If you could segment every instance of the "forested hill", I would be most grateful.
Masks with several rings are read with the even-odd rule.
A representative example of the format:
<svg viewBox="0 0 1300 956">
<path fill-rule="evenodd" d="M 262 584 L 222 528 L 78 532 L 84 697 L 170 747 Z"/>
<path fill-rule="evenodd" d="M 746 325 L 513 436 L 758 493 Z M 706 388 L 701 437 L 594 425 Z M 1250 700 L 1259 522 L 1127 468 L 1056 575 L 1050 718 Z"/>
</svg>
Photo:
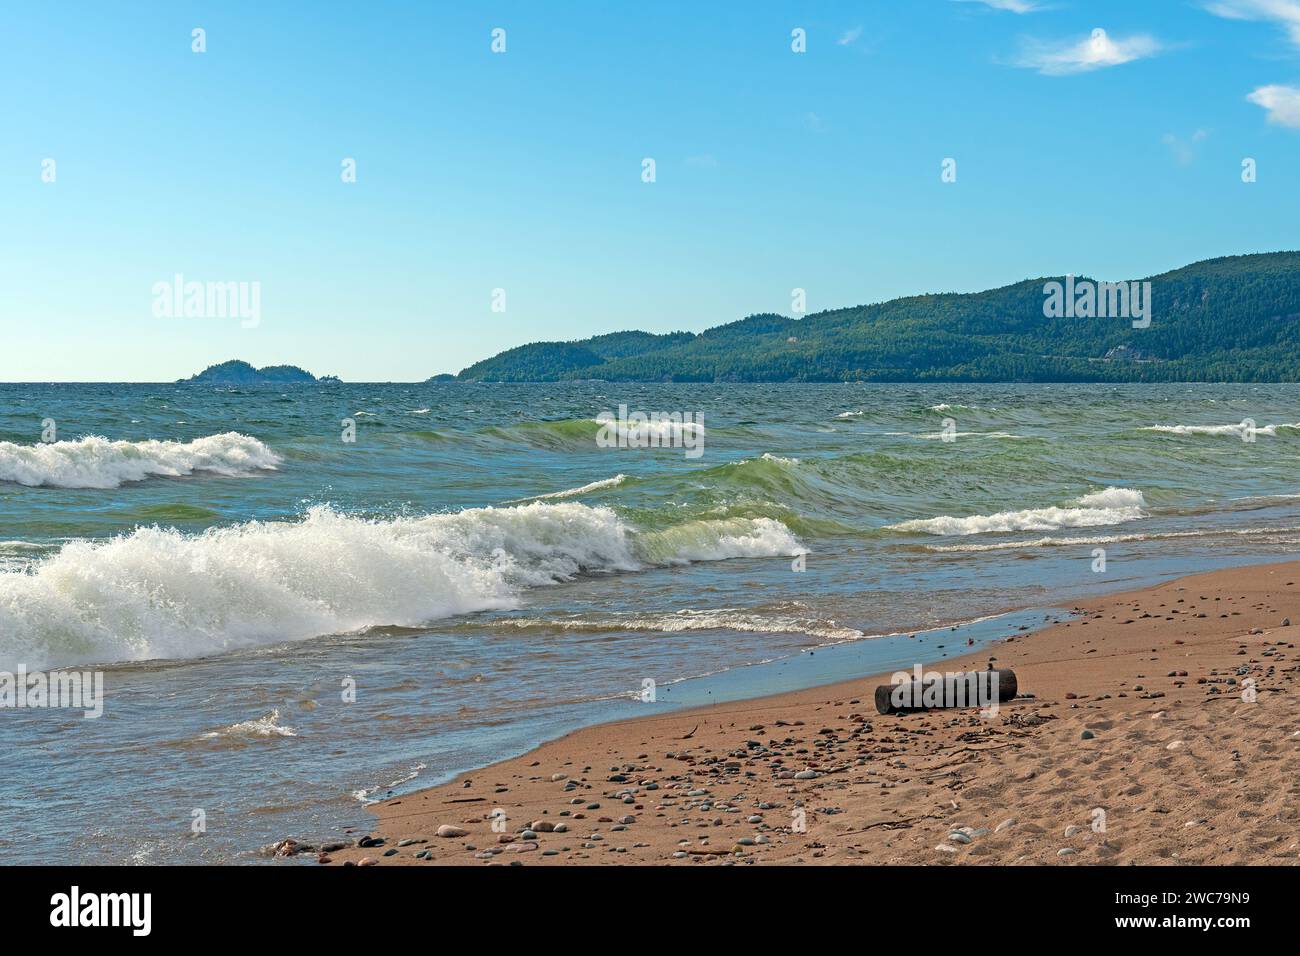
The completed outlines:
<svg viewBox="0 0 1300 956">
<path fill-rule="evenodd" d="M 259 369 L 244 361 L 230 360 L 207 368 L 188 379 L 179 381 L 184 384 L 282 384 L 338 381 L 337 377 L 327 376 L 319 378 L 296 366 L 289 365 L 267 366 Z"/>
<path fill-rule="evenodd" d="M 514 348 L 468 367 L 456 377 L 463 381 L 545 381 L 585 379 L 648 381 L 1300 381 L 1300 251 L 1215 258 L 1150 278 L 1150 327 L 1136 329 L 1128 317 L 1045 316 L 1045 282 L 1065 282 L 1064 277 L 1037 278 L 981 293 L 924 295 L 812 314 L 797 320 L 774 314 L 755 315 L 699 333 L 619 332 L 573 342 L 541 342 Z"/>
</svg>

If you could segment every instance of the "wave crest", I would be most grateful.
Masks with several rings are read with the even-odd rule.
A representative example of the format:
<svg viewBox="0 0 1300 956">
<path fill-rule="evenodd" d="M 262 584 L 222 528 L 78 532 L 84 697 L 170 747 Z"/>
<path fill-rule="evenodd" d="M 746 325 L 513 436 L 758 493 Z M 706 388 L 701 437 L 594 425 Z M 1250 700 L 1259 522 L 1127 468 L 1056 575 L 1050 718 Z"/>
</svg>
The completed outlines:
<svg viewBox="0 0 1300 956">
<path fill-rule="evenodd" d="M 1053 507 L 1001 512 L 989 515 L 975 515 L 963 517 L 945 516 L 908 521 L 890 526 L 891 530 L 951 536 L 1026 531 L 1048 532 L 1064 528 L 1110 525 L 1145 518 L 1145 502 L 1141 491 L 1112 487 L 1080 497 L 1071 507 Z"/>
<path fill-rule="evenodd" d="M 27 445 L 0 441 L 0 480 L 32 487 L 44 486 L 85 489 L 115 489 L 128 482 L 142 481 L 151 477 L 180 477 L 205 472 L 231 477 L 245 477 L 262 470 L 274 470 L 283 459 L 258 439 L 235 432 L 227 432 L 186 442 L 150 440 L 134 442 L 114 441 L 98 436 L 90 436 L 75 440 Z"/>
<path fill-rule="evenodd" d="M 389 625 L 414 627 L 455 615 L 516 606 L 522 590 L 567 581 L 584 572 L 634 571 L 652 565 L 798 553 L 804 548 L 782 523 L 768 518 L 693 521 L 659 531 L 637 532 L 607 507 L 539 502 L 525 505 L 385 520 L 352 517 L 318 505 L 297 522 L 255 522 L 192 533 L 149 526 L 104 542 L 75 541 L 20 571 L 0 572 L 0 669 L 36 669 L 65 664 L 201 657 L 232 650 Z"/>
</svg>

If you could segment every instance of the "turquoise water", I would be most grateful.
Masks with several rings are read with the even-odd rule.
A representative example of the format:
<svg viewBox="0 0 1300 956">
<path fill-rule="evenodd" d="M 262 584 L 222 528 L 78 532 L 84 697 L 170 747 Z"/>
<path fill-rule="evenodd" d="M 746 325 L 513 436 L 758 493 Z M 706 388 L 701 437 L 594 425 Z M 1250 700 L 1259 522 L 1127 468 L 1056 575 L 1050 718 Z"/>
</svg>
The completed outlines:
<svg viewBox="0 0 1300 956">
<path fill-rule="evenodd" d="M 910 642 L 905 634 L 1022 608 L 1068 607 L 1072 598 L 1212 566 L 1291 557 L 1300 541 L 1300 386 L 567 385 L 325 385 L 224 388 L 164 385 L 0 385 L 0 670 L 79 667 L 104 671 L 105 716 L 85 721 L 78 711 L 0 709 L 0 748 L 27 773 L 0 782 L 0 858 L 82 861 L 257 861 L 257 847 L 288 835 L 315 841 L 366 821 L 364 802 L 494 760 L 586 722 L 907 666 L 920 645 L 931 658 L 955 653 L 1043 617 L 995 618 L 943 639 Z M 601 448 L 599 415 L 619 408 L 703 417 L 702 455 L 681 447 Z M 191 834 L 194 810 L 206 813 L 207 833 Z M 644 680 L 656 681 L 655 703 L 639 700 Z M 667 424 L 656 432 L 670 445 L 684 430 Z"/>
</svg>

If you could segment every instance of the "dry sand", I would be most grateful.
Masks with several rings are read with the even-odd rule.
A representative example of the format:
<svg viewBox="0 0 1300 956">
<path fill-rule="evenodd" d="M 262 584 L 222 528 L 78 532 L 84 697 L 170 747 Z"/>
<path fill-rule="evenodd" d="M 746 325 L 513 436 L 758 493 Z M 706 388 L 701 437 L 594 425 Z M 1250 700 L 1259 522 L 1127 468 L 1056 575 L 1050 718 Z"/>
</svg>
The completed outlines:
<svg viewBox="0 0 1300 956">
<path fill-rule="evenodd" d="M 883 717 L 874 710 L 871 691 L 889 675 L 587 728 L 441 786 L 377 803 L 376 846 L 331 849 L 322 862 L 369 865 L 488 864 L 955 864 L 1264 864 L 1300 859 L 1300 714 L 1294 641 L 1300 634 L 1300 562 L 1212 572 L 1081 604 L 1072 621 L 995 643 L 968 657 L 941 661 L 934 669 L 985 668 L 990 658 L 1016 671 L 1022 695 L 988 719 L 969 709 Z M 503 809 L 506 833 L 494 832 L 491 813 Z M 440 826 L 464 833 L 439 838 Z M 811 780 L 790 776 L 811 769 Z"/>
</svg>

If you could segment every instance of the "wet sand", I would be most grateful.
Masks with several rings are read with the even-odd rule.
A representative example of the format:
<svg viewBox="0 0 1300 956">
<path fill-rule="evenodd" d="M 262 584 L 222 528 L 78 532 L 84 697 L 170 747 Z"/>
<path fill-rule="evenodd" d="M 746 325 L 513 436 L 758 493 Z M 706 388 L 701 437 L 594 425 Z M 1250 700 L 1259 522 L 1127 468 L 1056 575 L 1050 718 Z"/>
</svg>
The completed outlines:
<svg viewBox="0 0 1300 956">
<path fill-rule="evenodd" d="M 1300 860 L 1300 713 L 1294 640 L 1300 636 L 1300 561 L 1211 572 L 1080 604 L 1072 620 L 995 643 L 967 657 L 930 662 L 935 670 L 1014 668 L 1022 696 L 985 718 L 974 709 L 880 716 L 871 694 L 889 675 L 586 728 L 439 786 L 375 804 L 378 821 L 362 843 L 318 853 L 328 865 L 856 864 L 1274 864 Z"/>
</svg>

